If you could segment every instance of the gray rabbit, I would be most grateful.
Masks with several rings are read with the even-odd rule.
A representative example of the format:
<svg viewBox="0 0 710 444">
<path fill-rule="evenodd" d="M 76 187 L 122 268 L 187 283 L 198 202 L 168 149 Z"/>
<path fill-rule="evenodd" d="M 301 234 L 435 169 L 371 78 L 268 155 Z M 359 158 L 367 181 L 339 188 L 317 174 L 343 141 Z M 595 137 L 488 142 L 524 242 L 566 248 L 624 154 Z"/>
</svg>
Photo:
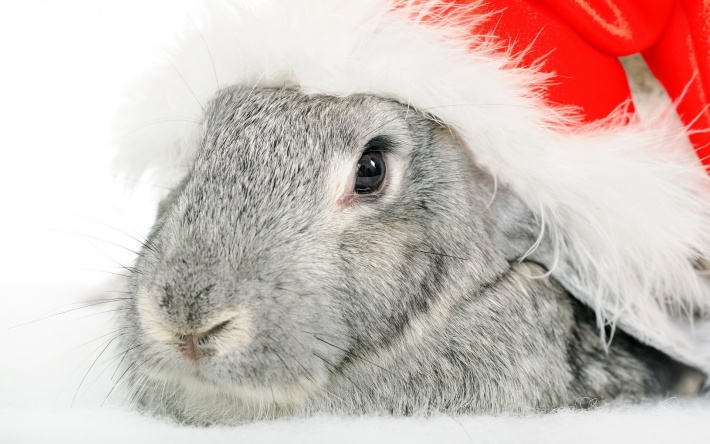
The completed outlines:
<svg viewBox="0 0 710 444">
<path fill-rule="evenodd" d="M 455 130 L 399 102 L 360 93 L 342 97 L 304 93 L 294 88 L 222 88 L 208 104 L 197 156 L 185 177 L 160 204 L 158 218 L 136 263 L 121 316 L 124 378 L 131 398 L 147 411 L 195 424 L 228 423 L 317 412 L 395 414 L 535 412 L 620 399 L 629 400 L 698 390 L 704 376 L 617 329 L 608 348 L 601 339 L 594 311 L 571 296 L 559 282 L 547 274 L 554 255 L 545 242 L 520 262 L 541 231 L 539 224 L 517 197 L 492 179 L 465 148 Z"/>
</svg>

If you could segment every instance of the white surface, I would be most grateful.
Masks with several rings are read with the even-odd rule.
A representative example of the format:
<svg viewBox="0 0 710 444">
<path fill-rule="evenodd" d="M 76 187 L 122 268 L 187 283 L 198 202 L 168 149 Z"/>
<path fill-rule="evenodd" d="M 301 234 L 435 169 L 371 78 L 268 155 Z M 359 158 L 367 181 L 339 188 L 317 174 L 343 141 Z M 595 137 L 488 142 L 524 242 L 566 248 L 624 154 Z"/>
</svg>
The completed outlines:
<svg viewBox="0 0 710 444">
<path fill-rule="evenodd" d="M 517 443 L 669 443 L 707 443 L 709 439 L 707 431 L 710 422 L 709 403 L 679 407 L 670 402 L 662 406 L 590 413 L 563 412 L 553 415 L 531 418 L 485 417 L 417 419 L 407 418 L 341 418 L 325 417 L 253 424 L 237 428 L 221 428 L 199 429 L 178 427 L 124 412 L 90 410 L 86 412 L 50 411 L 30 412 L 15 410 L 8 412 L 0 409 L 0 425 L 9 441 L 19 443 L 57 442 L 56 436 L 72 437 L 66 440 L 75 443 L 129 443 L 162 442 L 174 444 L 202 442 L 217 443 L 300 443 L 309 444 L 392 443 L 424 444 Z M 37 428 L 40 418 L 43 426 Z"/>
<path fill-rule="evenodd" d="M 141 183 L 132 194 L 125 194 L 108 167 L 114 150 L 109 125 L 122 86 L 160 55 L 157 49 L 186 17 L 183 2 L 126 0 L 120 2 L 72 1 L 5 1 L 0 8 L 0 98 L 0 204 L 0 345 L 0 443 L 75 442 L 95 443 L 184 442 L 441 442 L 709 442 L 710 401 L 672 401 L 652 406 L 592 412 L 566 412 L 534 418 L 504 418 L 368 419 L 323 418 L 255 424 L 238 428 L 190 429 L 101 405 L 111 387 L 113 356 L 109 351 L 96 360 L 111 335 L 110 304 L 77 309 L 93 299 L 106 297 L 118 287 L 111 273 L 122 272 L 118 264 L 129 264 L 133 254 L 123 248 L 138 249 L 137 237 L 150 225 L 155 187 Z"/>
</svg>

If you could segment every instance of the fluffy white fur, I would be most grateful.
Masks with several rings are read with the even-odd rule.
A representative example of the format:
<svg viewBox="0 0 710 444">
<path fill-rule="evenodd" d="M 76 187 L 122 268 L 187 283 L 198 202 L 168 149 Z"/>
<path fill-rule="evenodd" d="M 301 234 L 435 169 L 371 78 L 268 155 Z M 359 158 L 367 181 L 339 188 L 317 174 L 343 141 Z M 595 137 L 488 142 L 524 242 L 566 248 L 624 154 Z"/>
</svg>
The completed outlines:
<svg viewBox="0 0 710 444">
<path fill-rule="evenodd" d="M 480 162 L 499 180 L 519 194 L 553 236 L 559 256 L 569 258 L 580 273 L 568 285 L 576 287 L 577 296 L 597 309 L 600 321 L 614 320 L 635 336 L 686 362 L 710 371 L 710 325 L 701 323 L 689 326 L 692 311 L 710 312 L 710 289 L 692 265 L 696 257 L 710 257 L 710 183 L 670 105 L 652 105 L 627 125 L 619 113 L 598 124 L 572 127 L 574 110 L 550 108 L 540 99 L 546 77 L 533 70 L 516 68 L 516 55 L 495 49 L 495 39 L 469 32 L 476 25 L 452 18 L 424 21 L 439 1 L 395 2 L 391 0 L 265 0 L 257 2 L 212 2 L 198 14 L 168 57 L 146 79 L 122 114 L 122 131 L 130 131 L 119 160 L 122 169 L 135 175 L 148 171 L 167 181 L 183 172 L 195 150 L 205 106 L 218 89 L 227 85 L 297 87 L 307 92 L 334 94 L 370 93 L 399 100 L 452 126 Z M 552 274 L 565 272 L 558 267 Z"/>
</svg>

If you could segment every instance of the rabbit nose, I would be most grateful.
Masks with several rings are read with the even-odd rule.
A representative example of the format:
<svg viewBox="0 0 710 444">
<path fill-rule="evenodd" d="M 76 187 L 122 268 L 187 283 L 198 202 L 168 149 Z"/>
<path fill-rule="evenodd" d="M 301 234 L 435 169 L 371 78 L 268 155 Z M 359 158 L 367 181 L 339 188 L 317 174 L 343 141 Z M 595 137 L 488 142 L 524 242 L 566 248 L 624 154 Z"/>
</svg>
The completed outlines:
<svg viewBox="0 0 710 444">
<path fill-rule="evenodd" d="M 197 333 L 193 332 L 179 335 L 179 343 L 178 348 L 180 352 L 192 361 L 198 361 L 208 354 L 209 354 L 212 348 L 210 342 L 216 336 L 232 322 L 231 318 L 212 327 L 205 331 Z"/>
<path fill-rule="evenodd" d="M 189 359 L 193 361 L 198 361 L 205 355 L 199 343 L 200 339 L 198 335 L 192 334 L 188 334 L 180 336 L 180 341 L 179 350 Z"/>
</svg>

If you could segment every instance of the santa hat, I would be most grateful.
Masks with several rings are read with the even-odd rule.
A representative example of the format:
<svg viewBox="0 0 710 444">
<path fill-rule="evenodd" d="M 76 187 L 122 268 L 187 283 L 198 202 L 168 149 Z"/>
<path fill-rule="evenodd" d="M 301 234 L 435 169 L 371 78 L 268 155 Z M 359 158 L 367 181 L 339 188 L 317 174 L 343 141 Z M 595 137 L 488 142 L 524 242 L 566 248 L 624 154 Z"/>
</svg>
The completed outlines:
<svg viewBox="0 0 710 444">
<path fill-rule="evenodd" d="M 589 118 L 577 108 L 550 103 L 554 83 L 565 81 L 544 73 L 545 58 L 530 60 L 529 55 L 554 53 L 554 48 L 538 49 L 533 41 L 522 48 L 514 38 L 508 41 L 495 34 L 504 8 L 473 2 L 366 0 L 263 0 L 212 2 L 197 14 L 165 61 L 146 77 L 122 112 L 122 132 L 130 130 L 118 159 L 123 171 L 134 176 L 149 172 L 165 179 L 179 176 L 196 151 L 204 105 L 222 86 L 296 87 L 305 92 L 341 95 L 365 93 L 392 98 L 431 115 L 456 130 L 478 163 L 522 200 L 541 223 L 541 234 L 554 247 L 554 263 L 547 264 L 551 272 L 572 294 L 595 309 L 600 322 L 615 322 L 630 334 L 682 361 L 710 373 L 710 287 L 694 266 L 698 259 L 710 257 L 710 182 L 689 141 L 687 131 L 667 99 L 637 105 L 637 115 L 630 115 L 625 105 L 603 119 Z"/>
</svg>

